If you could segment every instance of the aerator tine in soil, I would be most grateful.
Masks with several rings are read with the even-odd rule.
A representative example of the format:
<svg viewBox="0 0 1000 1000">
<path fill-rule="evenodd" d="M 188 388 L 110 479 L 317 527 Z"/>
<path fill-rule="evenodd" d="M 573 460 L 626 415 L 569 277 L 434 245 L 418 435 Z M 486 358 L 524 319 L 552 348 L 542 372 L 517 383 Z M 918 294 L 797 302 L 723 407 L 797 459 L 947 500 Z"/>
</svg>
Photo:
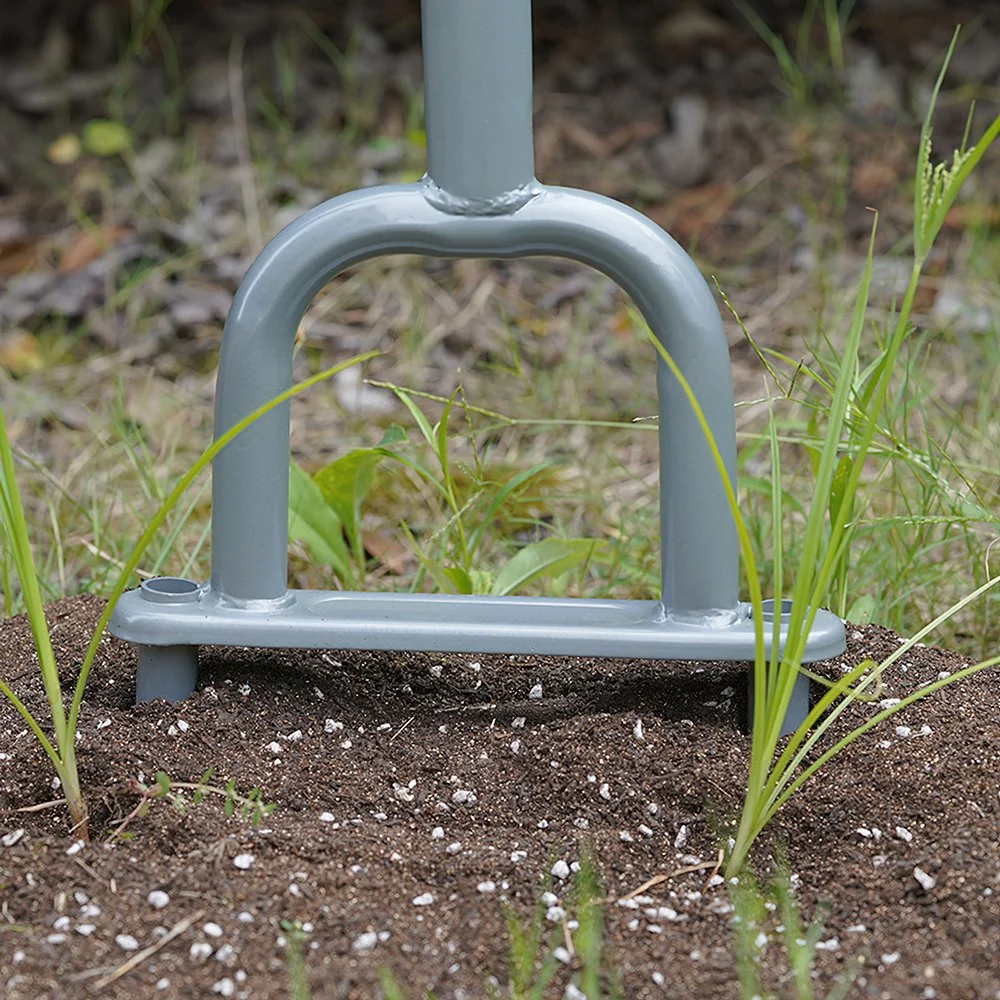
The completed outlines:
<svg viewBox="0 0 1000 1000">
<path fill-rule="evenodd" d="M 557 256 L 581 262 L 606 274 L 627 292 L 693 389 L 733 482 L 736 474 L 735 424 L 728 350 L 717 306 L 695 264 L 668 234 L 637 212 L 613 200 L 583 191 L 542 185 L 533 177 L 531 0 L 422 0 L 427 172 L 418 183 L 367 188 L 334 198 L 306 213 L 276 236 L 254 263 L 239 290 L 225 326 L 217 384 L 216 437 L 290 386 L 295 333 L 309 302 L 330 279 L 364 260 L 389 254 L 503 258 Z M 604 656 L 621 658 L 754 660 L 754 631 L 750 608 L 738 598 L 738 544 L 726 496 L 709 447 L 678 381 L 658 358 L 661 563 L 661 600 L 596 600 L 289 590 L 287 585 L 289 412 L 287 403 L 258 420 L 216 456 L 213 472 L 211 581 L 204 584 L 177 578 L 154 578 L 120 598 L 110 631 L 139 647 L 137 699 L 183 699 L 196 687 L 199 644 Z M 805 658 L 808 662 L 838 655 L 845 646 L 841 619 L 821 610 L 816 617 Z M 795 727 L 808 712 L 808 680 L 801 676 L 785 725 Z"/>
</svg>

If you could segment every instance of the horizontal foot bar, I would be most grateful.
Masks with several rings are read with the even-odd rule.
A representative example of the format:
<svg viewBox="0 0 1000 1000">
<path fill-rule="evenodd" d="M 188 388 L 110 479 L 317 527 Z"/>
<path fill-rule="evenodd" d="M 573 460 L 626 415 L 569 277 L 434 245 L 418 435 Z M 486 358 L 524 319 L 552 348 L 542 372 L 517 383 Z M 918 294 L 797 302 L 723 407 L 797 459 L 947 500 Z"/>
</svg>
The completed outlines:
<svg viewBox="0 0 1000 1000">
<path fill-rule="evenodd" d="M 738 615 L 727 611 L 695 622 L 674 620 L 659 601 L 577 599 L 309 591 L 290 591 L 285 601 L 253 608 L 225 607 L 210 589 L 195 586 L 185 591 L 175 583 L 166 602 L 134 590 L 120 598 L 109 627 L 114 635 L 141 646 L 214 644 L 277 648 L 331 648 L 562 655 L 681 660 L 754 660 L 754 627 L 745 606 Z M 808 662 L 832 658 L 845 650 L 844 623 L 830 612 L 817 613 L 804 659 Z M 765 644 L 770 648 L 772 625 L 765 621 Z"/>
</svg>

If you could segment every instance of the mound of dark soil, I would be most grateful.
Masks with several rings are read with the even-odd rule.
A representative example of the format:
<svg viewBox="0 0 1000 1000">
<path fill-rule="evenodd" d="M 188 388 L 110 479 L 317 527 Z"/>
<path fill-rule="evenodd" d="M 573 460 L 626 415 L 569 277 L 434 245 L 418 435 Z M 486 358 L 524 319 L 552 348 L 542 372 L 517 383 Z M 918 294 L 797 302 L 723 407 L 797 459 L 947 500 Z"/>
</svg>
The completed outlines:
<svg viewBox="0 0 1000 1000">
<path fill-rule="evenodd" d="M 94 668 L 80 724 L 79 757 L 92 814 L 92 842 L 77 846 L 60 807 L 22 811 L 56 797 L 47 760 L 9 703 L 0 704 L 0 976 L 7 1000 L 100 996 L 277 998 L 289 995 L 284 920 L 306 928 L 305 963 L 315 998 L 379 996 L 378 969 L 388 966 L 413 998 L 430 988 L 439 998 L 484 997 L 489 975 L 506 982 L 505 901 L 525 918 L 549 890 L 549 926 L 568 950 L 551 996 L 562 996 L 573 975 L 572 928 L 560 914 L 571 880 L 558 877 L 589 851 L 606 892 L 606 963 L 629 997 L 725 998 L 738 996 L 732 952 L 729 896 L 712 876 L 720 838 L 739 805 L 750 744 L 738 727 L 745 676 L 739 665 L 361 653 L 204 650 L 200 690 L 185 703 L 132 706 L 134 657 L 128 647 L 108 637 Z M 816 974 L 821 996 L 850 959 L 865 959 L 853 996 L 965 1000 L 1000 997 L 1000 699 L 995 676 L 986 673 L 912 707 L 844 752 L 783 811 L 755 856 L 764 871 L 777 844 L 785 845 L 807 918 L 822 900 L 831 906 Z M 276 809 L 256 829 L 213 795 L 182 813 L 159 800 L 112 845 L 107 834 L 138 803 L 132 780 L 150 782 L 159 769 L 176 781 L 197 780 L 208 767 L 245 794 L 257 786 Z M 16 619 L 0 625 L 4 676 L 35 711 L 44 707 L 26 622 Z M 70 679 L 101 605 L 81 597 L 51 606 L 50 615 L 59 659 Z M 962 664 L 954 654 L 922 647 L 906 657 L 882 697 L 895 697 Z M 851 630 L 847 663 L 895 649 L 896 635 L 873 626 Z M 764 967 L 781 983 L 780 935 L 774 927 Z M 846 714 L 855 725 L 876 709 L 859 704 Z M 659 873 L 671 877 L 623 901 Z"/>
</svg>

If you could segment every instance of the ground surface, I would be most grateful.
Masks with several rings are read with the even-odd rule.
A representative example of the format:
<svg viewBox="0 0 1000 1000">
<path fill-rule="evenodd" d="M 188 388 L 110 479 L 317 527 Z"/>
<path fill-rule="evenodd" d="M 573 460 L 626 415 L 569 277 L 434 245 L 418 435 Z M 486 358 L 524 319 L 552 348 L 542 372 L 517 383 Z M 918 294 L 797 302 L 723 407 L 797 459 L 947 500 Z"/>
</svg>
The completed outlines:
<svg viewBox="0 0 1000 1000">
<path fill-rule="evenodd" d="M 377 997 L 377 969 L 389 966 L 411 996 L 482 997 L 487 975 L 505 982 L 504 898 L 525 918 L 546 890 L 569 903 L 566 881 L 547 874 L 591 850 L 609 900 L 634 892 L 652 877 L 703 864 L 655 886 L 639 906 L 608 904 L 609 963 L 630 997 L 736 997 L 727 896 L 710 868 L 744 782 L 749 743 L 738 727 L 743 678 L 737 667 L 429 657 L 205 653 L 200 691 L 184 705 L 134 707 L 131 653 L 109 639 L 93 673 L 81 722 L 80 762 L 93 816 L 93 843 L 77 851 L 60 808 L 18 812 L 56 797 L 47 762 L 10 706 L 0 703 L 0 993 L 6 999 L 236 995 L 271 1000 L 288 995 L 284 919 L 310 925 L 305 961 L 315 997 Z M 107 591 L 105 577 L 133 544 L 163 491 L 211 436 L 212 383 L 222 324 L 240 279 L 264 240 L 319 201 L 362 185 L 412 179 L 422 171 L 417 3 L 277 5 L 227 2 L 165 5 L 96 2 L 0 6 L 0 384 L 48 594 Z M 874 312 L 893 301 L 910 224 L 912 163 L 927 93 L 957 20 L 969 29 L 948 76 L 935 134 L 940 156 L 961 138 L 969 99 L 977 99 L 977 127 L 997 111 L 1000 25 L 995 3 L 873 1 L 855 5 L 841 74 L 832 71 L 818 20 L 802 64 L 810 93 L 788 97 L 775 59 L 730 4 L 536 2 L 535 128 L 538 177 L 619 197 L 667 227 L 727 293 L 760 345 L 803 358 L 807 340 L 842 334 L 875 208 L 880 212 Z M 655 435 L 630 422 L 656 412 L 651 354 L 640 354 L 624 296 L 600 275 L 562 262 L 446 262 L 398 259 L 364 265 L 322 293 L 302 324 L 297 378 L 371 346 L 386 350 L 364 375 L 449 396 L 461 378 L 469 402 L 491 412 L 582 423 L 469 432 L 501 474 L 557 457 L 560 474 L 518 524 L 498 525 L 490 561 L 547 529 L 621 541 L 620 571 L 584 581 L 584 592 L 647 598 L 658 589 Z M 822 899 L 832 907 L 817 970 L 825 987 L 853 957 L 866 960 L 854 997 L 992 999 L 1000 994 L 1000 701 L 995 676 L 982 675 L 861 740 L 788 806 L 754 859 L 766 872 L 777 844 L 786 845 L 807 916 Z M 950 219 L 916 303 L 930 430 L 960 466 L 951 486 L 996 507 L 996 381 L 998 171 L 986 165 Z M 977 516 L 977 536 L 949 563 L 943 545 L 898 525 L 899 565 L 880 559 L 881 533 L 858 547 L 861 594 L 890 583 L 878 614 L 912 629 L 973 588 L 987 566 L 996 520 Z M 310 470 L 409 417 L 386 389 L 346 382 L 313 391 L 293 410 L 292 455 Z M 369 589 L 407 588 L 419 566 L 398 525 L 432 543 L 444 516 L 413 485 L 385 475 L 366 507 Z M 176 781 L 195 780 L 208 769 L 277 805 L 258 830 L 210 797 L 183 816 L 159 801 L 112 846 L 108 834 L 139 802 L 130 784 L 164 770 Z M 767 475 L 753 449 L 761 424 L 762 366 L 726 310 L 745 482 Z M 207 503 L 199 502 L 163 561 L 148 557 L 142 571 L 207 577 Z M 0 674 L 37 711 L 43 706 L 24 622 L 0 624 Z M 100 605 L 75 599 L 52 611 L 60 664 L 70 678 Z M 921 649 L 890 684 L 891 697 L 960 663 L 957 655 Z M 988 605 L 949 636 L 973 654 L 995 652 L 997 612 Z M 103 154 L 79 143 L 94 120 L 125 125 L 130 148 Z M 895 635 L 870 627 L 852 632 L 849 662 L 896 648 Z M 329 575 L 295 550 L 291 576 L 298 586 L 330 586 Z M 760 4 L 792 45 L 802 4 Z M 776 986 L 783 972 L 776 932 L 765 962 Z M 471 443 L 455 440 L 455 455 L 470 465 Z"/>
<path fill-rule="evenodd" d="M 9 705 L 0 705 L 0 731 L 10 733 L 0 777 L 0 942 L 0 977 L 7 1000 L 112 996 L 279 998 L 288 994 L 283 919 L 310 926 L 305 962 L 315 997 L 377 997 L 377 970 L 387 965 L 414 998 L 429 987 L 441 997 L 481 997 L 488 974 L 505 982 L 504 900 L 526 917 L 547 887 L 565 903 L 566 882 L 549 874 L 555 862 L 574 863 L 589 849 L 610 900 L 632 893 L 655 875 L 709 862 L 649 889 L 644 899 L 606 906 L 607 967 L 619 973 L 626 997 L 736 997 L 725 887 L 707 887 L 724 824 L 738 805 L 749 746 L 738 725 L 743 677 L 738 667 L 493 657 L 204 651 L 200 690 L 184 704 L 135 707 L 130 650 L 109 638 L 96 663 L 81 721 L 80 764 L 93 814 L 93 842 L 75 851 L 62 810 L 16 811 L 53 798 L 50 769 Z M 829 985 L 847 959 L 865 958 L 853 997 L 977 999 L 1000 997 L 1000 800 L 1000 699 L 995 676 L 981 675 L 908 710 L 837 758 L 781 815 L 757 856 L 765 868 L 775 843 L 786 844 L 807 917 L 820 899 L 832 906 L 818 965 L 820 982 Z M 257 830 L 209 798 L 182 816 L 161 801 L 130 823 L 131 838 L 108 845 L 108 830 L 136 805 L 127 782 L 163 769 L 175 780 L 197 780 L 208 766 L 246 792 L 256 785 L 276 808 Z M 60 662 L 70 677 L 101 605 L 84 597 L 59 603 L 50 612 Z M 0 625 L 0 641 L 17 689 L 32 708 L 43 708 L 26 624 L 17 619 Z M 962 663 L 954 654 L 923 647 L 906 658 L 882 695 L 894 697 Z M 881 628 L 850 629 L 847 662 L 891 652 L 898 638 Z M 105 981 L 141 948 L 163 946 L 108 985 Z M 874 710 L 860 704 L 847 714 L 857 724 Z M 778 936 L 767 951 L 778 984 Z M 913 874 L 917 866 L 935 881 L 925 890 Z M 157 889 L 169 898 L 159 911 L 148 900 Z M 563 995 L 572 962 L 550 994 Z"/>
</svg>

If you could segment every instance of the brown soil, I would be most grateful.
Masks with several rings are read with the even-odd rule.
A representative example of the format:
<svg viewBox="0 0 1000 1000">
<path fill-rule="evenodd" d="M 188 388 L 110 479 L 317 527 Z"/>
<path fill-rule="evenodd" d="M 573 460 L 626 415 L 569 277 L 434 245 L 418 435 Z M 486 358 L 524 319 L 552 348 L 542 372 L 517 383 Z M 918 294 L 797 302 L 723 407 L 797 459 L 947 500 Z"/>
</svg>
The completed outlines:
<svg viewBox="0 0 1000 1000">
<path fill-rule="evenodd" d="M 46 760 L 9 703 L 0 704 L 0 830 L 10 846 L 0 846 L 0 977 L 7 1000 L 88 997 L 281 997 L 289 995 L 282 920 L 300 921 L 310 929 L 304 957 L 315 998 L 379 996 L 378 969 L 388 966 L 413 998 L 430 988 L 440 998 L 484 997 L 488 975 L 506 983 L 505 900 L 526 917 L 548 887 L 564 903 L 569 883 L 549 875 L 554 863 L 592 854 L 609 901 L 633 892 L 651 877 L 714 858 L 738 805 L 750 746 L 739 726 L 745 674 L 738 664 L 685 664 L 440 655 L 204 650 L 199 691 L 185 703 L 132 706 L 134 661 L 129 647 L 108 638 L 94 668 L 80 722 L 79 761 L 92 813 L 92 842 L 76 851 L 61 808 L 21 811 L 56 797 Z M 851 996 L 967 1000 L 1000 997 L 1000 798 L 1000 700 L 995 675 L 986 673 L 917 704 L 840 755 L 780 815 L 754 858 L 766 872 L 777 845 L 785 845 L 807 918 L 824 899 L 832 906 L 817 967 L 820 996 L 852 957 L 865 960 Z M 628 997 L 728 998 L 737 996 L 726 886 L 708 887 L 711 867 L 674 876 L 649 890 L 639 904 L 606 906 L 607 964 Z M 109 844 L 108 833 L 138 802 L 129 782 L 165 770 L 175 781 L 195 780 L 209 767 L 245 792 L 256 786 L 276 808 L 257 830 L 210 797 L 182 815 L 161 801 L 129 824 L 130 838 Z M 52 605 L 50 616 L 59 659 L 68 682 L 101 607 L 95 599 L 75 598 Z M 5 674 L 32 710 L 45 711 L 26 622 L 17 618 L 0 625 Z M 892 698 L 962 664 L 955 654 L 921 647 L 905 658 L 883 695 Z M 899 640 L 883 628 L 850 629 L 847 662 L 888 653 Z M 774 928 L 765 964 L 776 986 L 781 981 L 780 937 Z M 126 961 L 158 942 L 163 945 L 108 984 Z M 574 970 L 564 966 L 550 995 L 561 996 Z M 855 725 L 874 710 L 858 704 L 844 716 Z M 148 902 L 154 889 L 169 897 L 162 910 Z M 935 881 L 925 890 L 913 875 L 917 866 Z M 253 855 L 249 870 L 233 864 L 239 855 Z"/>
</svg>

